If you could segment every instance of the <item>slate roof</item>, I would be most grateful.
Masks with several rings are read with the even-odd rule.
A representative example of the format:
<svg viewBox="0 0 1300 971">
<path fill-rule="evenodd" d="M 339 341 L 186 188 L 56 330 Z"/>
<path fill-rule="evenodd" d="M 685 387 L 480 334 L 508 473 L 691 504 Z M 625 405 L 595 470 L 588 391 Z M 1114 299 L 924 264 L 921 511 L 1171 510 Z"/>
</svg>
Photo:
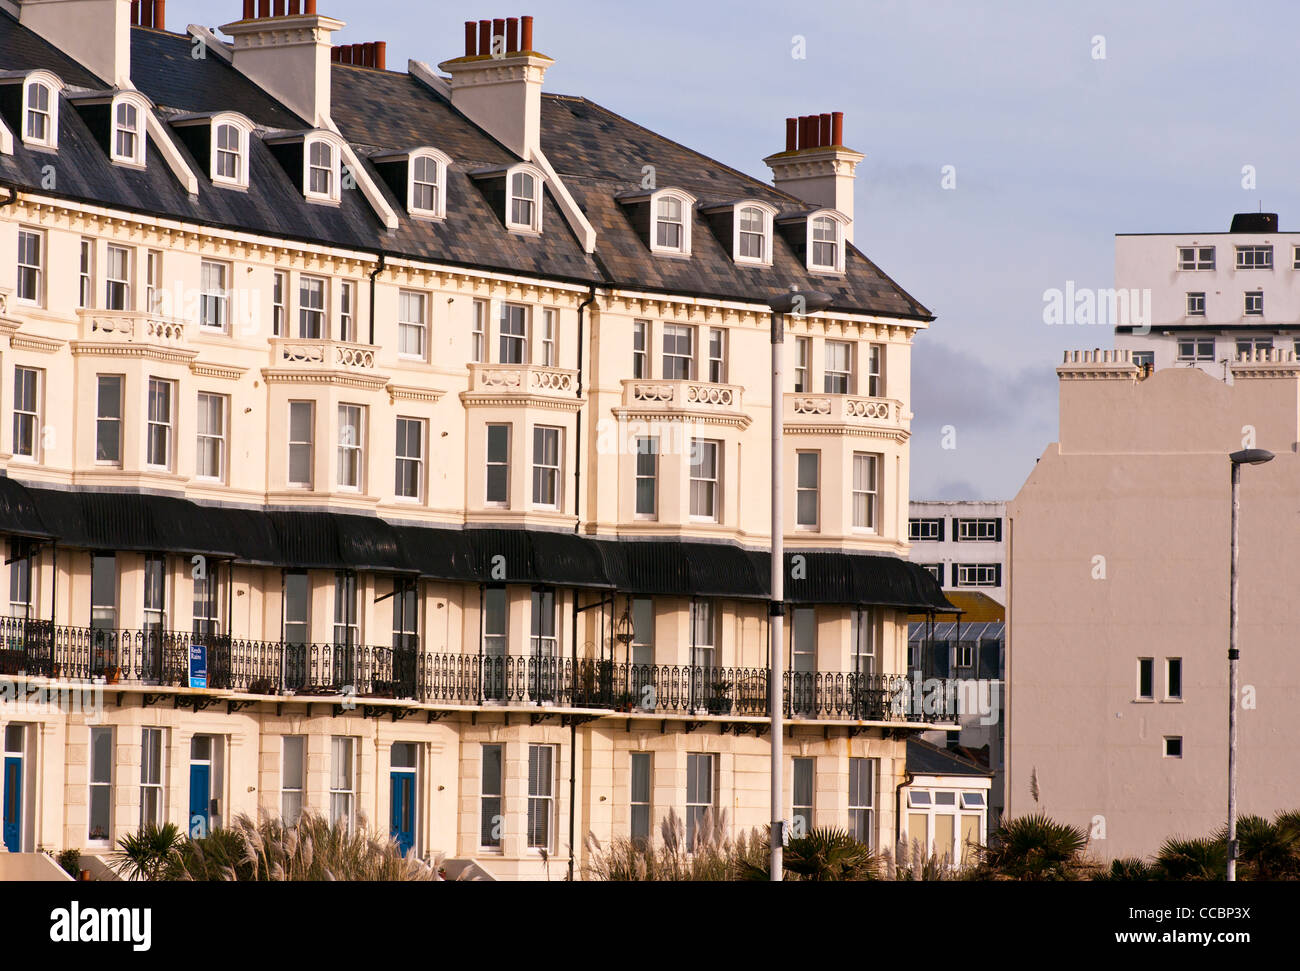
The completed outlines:
<svg viewBox="0 0 1300 971">
<path fill-rule="evenodd" d="M 906 767 L 908 772 L 914 775 L 945 776 L 966 776 L 990 778 L 995 774 L 979 765 L 948 750 L 916 738 L 908 738 L 906 746 Z"/>
<path fill-rule="evenodd" d="M 513 163 L 518 159 L 435 92 L 407 73 L 332 65 L 332 117 L 399 218 L 399 229 L 388 231 L 361 192 L 344 192 L 339 207 L 307 203 L 298 184 L 258 137 L 251 139 L 249 192 L 215 188 L 206 177 L 206 164 L 189 159 L 201 186 L 196 198 L 187 194 L 151 144 L 145 172 L 113 165 L 82 117 L 65 99 L 61 112 L 58 155 L 29 151 L 16 136 L 14 156 L 0 156 L 0 180 L 40 189 L 46 165 L 54 164 L 57 183 L 42 193 L 217 227 L 444 263 L 589 284 L 603 284 L 666 294 L 747 300 L 796 285 L 831 292 L 835 309 L 928 320 L 930 313 L 851 246 L 843 278 L 809 274 L 779 226 L 774 233 L 773 267 L 738 266 L 707 216 L 697 210 L 690 259 L 653 256 L 616 196 L 640 185 L 642 165 L 655 164 L 659 186 L 683 188 L 697 197 L 701 208 L 749 197 L 767 202 L 783 213 L 805 211 L 800 201 L 581 98 L 546 94 L 542 104 L 542 149 L 598 233 L 596 254 L 586 254 L 549 191 L 543 197 L 541 237 L 511 233 L 468 172 Z M 233 110 L 269 130 L 304 130 L 306 122 L 214 54 L 195 60 L 189 35 L 132 27 L 132 69 L 135 86 L 152 100 L 163 122 L 179 114 Z M 446 219 L 439 221 L 411 219 L 367 157 L 427 145 L 451 156 Z M 48 68 L 72 86 L 103 90 L 106 84 L 8 15 L 0 11 L 0 71 Z"/>
</svg>

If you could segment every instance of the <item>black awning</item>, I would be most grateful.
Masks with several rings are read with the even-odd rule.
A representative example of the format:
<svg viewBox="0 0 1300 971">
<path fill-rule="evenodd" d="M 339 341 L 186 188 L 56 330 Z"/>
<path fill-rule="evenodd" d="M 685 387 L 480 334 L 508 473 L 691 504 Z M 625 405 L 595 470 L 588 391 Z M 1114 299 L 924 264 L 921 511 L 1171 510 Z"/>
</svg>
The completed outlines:
<svg viewBox="0 0 1300 971">
<path fill-rule="evenodd" d="M 417 573 L 394 527 L 380 518 L 351 515 L 334 515 L 320 513 L 333 521 L 340 560 L 350 569 L 377 572 Z"/>
<path fill-rule="evenodd" d="M 614 586 L 605 568 L 605 561 L 597 544 L 587 538 L 573 534 L 548 531 L 536 531 L 528 534 L 531 547 L 532 573 L 539 581 L 579 587 L 610 588 Z"/>
<path fill-rule="evenodd" d="M 954 609 L 931 574 L 918 565 L 895 556 L 837 551 L 809 551 L 793 550 L 785 554 L 785 599 L 792 603 L 890 606 L 924 611 Z M 767 590 L 769 555 L 759 553 L 756 557 Z"/>
<path fill-rule="evenodd" d="M 477 562 L 476 552 L 469 536 L 464 530 L 454 528 L 393 525 L 393 529 L 402 548 L 413 569 L 423 577 L 432 579 L 480 582 L 487 576 Z"/>
<path fill-rule="evenodd" d="M 679 541 L 620 541 L 604 540 L 598 542 L 611 585 L 624 592 L 643 595 L 702 596 L 753 598 L 766 596 L 756 577 L 751 556 L 740 547 L 728 544 Z"/>
<path fill-rule="evenodd" d="M 27 488 L 6 476 L 0 476 L 0 522 L 8 533 L 26 537 L 46 539 L 52 538 L 54 534 L 50 531 L 41 518 L 35 500 Z"/>
</svg>

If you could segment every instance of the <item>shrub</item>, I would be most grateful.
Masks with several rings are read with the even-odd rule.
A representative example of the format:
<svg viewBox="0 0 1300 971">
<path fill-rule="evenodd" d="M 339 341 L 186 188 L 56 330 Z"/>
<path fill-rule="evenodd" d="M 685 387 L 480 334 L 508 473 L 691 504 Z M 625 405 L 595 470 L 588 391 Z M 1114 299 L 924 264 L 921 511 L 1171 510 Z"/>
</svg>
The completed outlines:
<svg viewBox="0 0 1300 971">
<path fill-rule="evenodd" d="M 1006 820 L 990 835 L 989 844 L 980 851 L 980 876 L 997 879 L 1036 880 L 1072 880 L 1081 878 L 1089 867 L 1082 855 L 1088 841 L 1085 829 L 1056 822 L 1041 812 L 1032 815 Z"/>
<path fill-rule="evenodd" d="M 1163 878 L 1174 880 L 1209 881 L 1223 881 L 1226 877 L 1226 843 L 1215 839 L 1203 838 L 1191 839 L 1175 837 L 1166 840 L 1156 857 L 1156 866 Z"/>
<path fill-rule="evenodd" d="M 149 823 L 137 833 L 122 837 L 118 843 L 118 849 L 112 854 L 111 869 L 125 879 L 135 881 L 154 881 L 163 879 L 173 854 L 184 840 L 176 824 L 169 823 L 159 826 L 154 823 Z"/>
</svg>

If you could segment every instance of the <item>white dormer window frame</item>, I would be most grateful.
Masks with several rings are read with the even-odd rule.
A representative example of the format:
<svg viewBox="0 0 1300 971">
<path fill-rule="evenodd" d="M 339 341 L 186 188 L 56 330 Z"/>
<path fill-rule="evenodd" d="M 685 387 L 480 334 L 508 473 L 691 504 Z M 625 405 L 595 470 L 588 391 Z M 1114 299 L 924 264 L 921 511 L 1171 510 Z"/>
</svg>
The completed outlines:
<svg viewBox="0 0 1300 971">
<path fill-rule="evenodd" d="M 843 275 L 845 266 L 845 231 L 848 221 L 841 213 L 830 209 L 823 209 L 810 214 L 807 219 L 807 236 L 806 265 L 809 272 Z M 829 245 L 833 255 L 830 261 L 819 259 L 819 255 L 824 255 Z M 825 239 L 826 222 L 833 228 L 833 239 Z"/>
<path fill-rule="evenodd" d="M 307 200 L 337 204 L 341 198 L 341 171 L 342 147 L 338 140 L 320 132 L 306 136 L 303 141 L 303 190 Z"/>
<path fill-rule="evenodd" d="M 149 105 L 142 97 L 130 93 L 115 95 L 110 104 L 110 157 L 113 163 L 143 168 L 145 164 L 146 142 L 146 120 Z"/>
<path fill-rule="evenodd" d="M 528 164 L 521 164 L 510 167 L 505 173 L 505 218 L 507 229 L 513 232 L 540 234 L 542 230 L 542 194 L 545 178 L 540 169 Z"/>
<path fill-rule="evenodd" d="M 247 190 L 249 183 L 250 141 L 253 129 L 251 123 L 243 117 L 223 112 L 213 117 L 211 121 L 209 170 L 211 180 L 215 186 Z M 234 144 L 229 143 L 232 132 L 234 137 Z"/>
<path fill-rule="evenodd" d="M 677 189 L 665 188 L 652 193 L 650 197 L 650 249 L 652 253 L 673 256 L 691 256 L 693 216 L 696 199 L 691 194 Z M 674 235 L 679 236 L 675 245 L 672 239 Z"/>
<path fill-rule="evenodd" d="M 58 150 L 59 104 L 63 83 L 49 71 L 36 71 L 26 77 L 23 83 L 22 114 L 21 128 L 22 140 L 27 146 Z"/>
<path fill-rule="evenodd" d="M 734 262 L 742 264 L 768 266 L 772 265 L 773 235 L 773 225 L 777 210 L 771 205 L 755 200 L 745 200 L 735 204 L 733 220 L 734 229 L 733 240 Z M 743 253 L 744 248 L 752 248 L 755 240 L 760 234 L 751 227 L 745 227 L 742 221 L 749 210 L 759 213 L 761 221 L 761 250 L 759 256 Z"/>
<path fill-rule="evenodd" d="M 447 174 L 451 161 L 450 157 L 436 149 L 425 147 L 410 152 L 407 185 L 407 210 L 414 218 L 441 219 L 446 215 Z"/>
</svg>

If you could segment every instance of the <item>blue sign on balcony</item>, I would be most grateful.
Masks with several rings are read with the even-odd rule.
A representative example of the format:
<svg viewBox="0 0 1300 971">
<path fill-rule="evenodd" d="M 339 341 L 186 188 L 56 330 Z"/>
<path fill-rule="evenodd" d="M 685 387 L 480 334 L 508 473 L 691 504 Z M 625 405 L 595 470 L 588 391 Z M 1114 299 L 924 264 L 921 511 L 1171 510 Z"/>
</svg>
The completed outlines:
<svg viewBox="0 0 1300 971">
<path fill-rule="evenodd" d="M 207 689 L 207 650 L 205 645 L 191 644 L 189 650 L 189 687 Z"/>
</svg>

